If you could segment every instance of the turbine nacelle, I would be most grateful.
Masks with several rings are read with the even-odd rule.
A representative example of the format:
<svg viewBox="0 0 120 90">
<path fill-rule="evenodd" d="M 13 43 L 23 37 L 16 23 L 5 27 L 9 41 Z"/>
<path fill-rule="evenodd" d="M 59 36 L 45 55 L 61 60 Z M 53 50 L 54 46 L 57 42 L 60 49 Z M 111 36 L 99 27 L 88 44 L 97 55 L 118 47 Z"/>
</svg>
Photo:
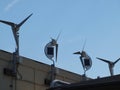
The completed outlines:
<svg viewBox="0 0 120 90">
<path fill-rule="evenodd" d="M 51 39 L 51 44 L 52 46 L 56 46 L 57 44 L 57 40 L 56 40 L 52 38 Z"/>
</svg>

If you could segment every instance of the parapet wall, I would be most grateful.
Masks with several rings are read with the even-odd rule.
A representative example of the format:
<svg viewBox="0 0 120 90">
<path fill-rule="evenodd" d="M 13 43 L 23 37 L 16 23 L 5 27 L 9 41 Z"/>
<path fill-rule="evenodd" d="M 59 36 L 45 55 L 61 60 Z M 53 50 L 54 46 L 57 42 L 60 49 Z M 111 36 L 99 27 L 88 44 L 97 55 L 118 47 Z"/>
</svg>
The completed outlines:
<svg viewBox="0 0 120 90">
<path fill-rule="evenodd" d="M 2 50 L 0 50 L 0 90 L 45 90 L 50 87 L 48 86 L 50 85 L 46 85 L 45 83 L 45 79 L 48 78 L 48 73 L 50 72 L 51 68 L 51 66 L 34 60 L 23 57 L 20 57 L 21 61 L 21 63 L 19 65 L 18 69 L 19 75 L 17 75 L 17 78 L 6 75 L 2 72 L 4 72 L 4 68 L 11 68 L 11 63 L 13 59 L 12 55 L 13 54 Z M 71 83 L 73 83 L 78 82 L 82 80 L 82 77 L 79 75 L 62 69 L 58 68 L 57 67 L 57 71 L 58 71 L 56 75 L 56 79 L 57 79 Z"/>
</svg>

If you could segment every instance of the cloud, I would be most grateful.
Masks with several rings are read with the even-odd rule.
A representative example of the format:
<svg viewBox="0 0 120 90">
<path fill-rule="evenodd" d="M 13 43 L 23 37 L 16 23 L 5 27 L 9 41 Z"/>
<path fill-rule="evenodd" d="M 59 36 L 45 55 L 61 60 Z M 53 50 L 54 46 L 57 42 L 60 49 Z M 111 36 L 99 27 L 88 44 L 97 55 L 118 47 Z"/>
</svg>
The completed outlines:
<svg viewBox="0 0 120 90">
<path fill-rule="evenodd" d="M 14 0 L 8 4 L 5 8 L 5 11 L 7 11 L 11 9 L 15 4 L 19 2 L 19 0 Z"/>
</svg>

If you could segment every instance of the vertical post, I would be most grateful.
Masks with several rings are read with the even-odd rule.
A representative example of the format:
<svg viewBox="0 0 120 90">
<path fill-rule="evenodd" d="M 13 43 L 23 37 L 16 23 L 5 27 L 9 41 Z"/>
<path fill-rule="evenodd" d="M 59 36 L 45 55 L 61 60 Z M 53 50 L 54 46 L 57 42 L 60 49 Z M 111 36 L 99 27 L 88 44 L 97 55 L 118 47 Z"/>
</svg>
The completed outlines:
<svg viewBox="0 0 120 90">
<path fill-rule="evenodd" d="M 13 52 L 13 74 L 15 78 L 16 76 L 17 71 L 16 68 L 17 68 L 16 63 L 16 55 L 17 57 L 16 52 L 17 51 Z"/>
<path fill-rule="evenodd" d="M 55 75 L 56 77 L 55 73 L 56 74 L 55 64 L 54 62 L 51 66 L 51 81 L 55 80 Z"/>
<path fill-rule="evenodd" d="M 17 39 L 16 44 L 16 48 L 14 53 L 13 51 L 13 73 L 15 74 L 15 78 L 17 74 L 17 70 L 19 62 L 19 33 L 17 31 L 16 33 L 15 37 L 16 35 L 16 41 Z"/>
<path fill-rule="evenodd" d="M 16 32 L 17 42 L 17 57 L 20 57 L 19 56 L 19 32 Z M 20 58 L 16 58 L 18 59 Z"/>
<path fill-rule="evenodd" d="M 16 44 L 16 48 L 14 53 L 13 54 L 13 73 L 15 78 L 14 79 L 14 90 L 17 90 L 17 72 L 19 61 L 19 32 L 16 32 L 15 35 L 16 41 L 17 39 Z"/>
</svg>

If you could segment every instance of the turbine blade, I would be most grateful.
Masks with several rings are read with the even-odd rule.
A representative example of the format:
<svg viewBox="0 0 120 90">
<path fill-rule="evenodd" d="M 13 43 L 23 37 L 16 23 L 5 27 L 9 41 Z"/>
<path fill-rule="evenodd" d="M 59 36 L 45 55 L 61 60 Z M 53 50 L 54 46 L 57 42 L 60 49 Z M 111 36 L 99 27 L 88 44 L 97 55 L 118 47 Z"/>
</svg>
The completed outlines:
<svg viewBox="0 0 120 90">
<path fill-rule="evenodd" d="M 0 20 L 0 22 L 4 23 L 5 24 L 9 25 L 13 28 L 16 24 L 12 23 L 12 22 Z M 18 42 L 16 34 L 16 30 L 12 29 L 12 30 L 15 40 L 17 46 L 18 48 Z"/>
<path fill-rule="evenodd" d="M 56 40 L 57 42 L 61 34 L 61 32 L 60 32 L 57 37 Z"/>
<path fill-rule="evenodd" d="M 110 61 L 100 58 L 96 57 L 98 59 L 107 63 L 110 63 Z"/>
<path fill-rule="evenodd" d="M 12 28 L 15 24 L 14 23 L 7 21 L 0 20 L 0 22 L 11 26 Z"/>
<path fill-rule="evenodd" d="M 85 41 L 83 45 L 82 51 L 84 51 L 84 50 L 86 43 L 86 38 Z"/>
<path fill-rule="evenodd" d="M 113 63 L 116 64 L 120 59 L 120 58 L 119 58 Z"/>
<path fill-rule="evenodd" d="M 24 24 L 33 14 L 34 13 L 31 14 L 20 23 L 18 24 L 18 28 Z"/>
<path fill-rule="evenodd" d="M 81 52 L 74 52 L 76 53 L 72 53 L 75 54 L 81 54 Z"/>
</svg>

